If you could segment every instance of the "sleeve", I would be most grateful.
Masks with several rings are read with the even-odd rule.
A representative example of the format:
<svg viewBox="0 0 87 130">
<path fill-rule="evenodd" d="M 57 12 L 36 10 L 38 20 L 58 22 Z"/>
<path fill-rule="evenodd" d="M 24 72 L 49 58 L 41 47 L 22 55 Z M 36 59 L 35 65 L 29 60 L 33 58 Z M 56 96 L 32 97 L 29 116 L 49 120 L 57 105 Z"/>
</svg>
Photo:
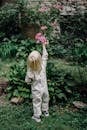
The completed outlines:
<svg viewBox="0 0 87 130">
<path fill-rule="evenodd" d="M 26 83 L 30 83 L 34 78 L 34 76 L 33 72 L 32 72 L 29 70 L 28 70 L 25 77 L 25 81 Z"/>
<path fill-rule="evenodd" d="M 45 66 L 46 68 L 48 57 L 48 53 L 44 44 L 43 45 L 43 51 L 42 58 L 42 62 L 43 66 Z"/>
</svg>

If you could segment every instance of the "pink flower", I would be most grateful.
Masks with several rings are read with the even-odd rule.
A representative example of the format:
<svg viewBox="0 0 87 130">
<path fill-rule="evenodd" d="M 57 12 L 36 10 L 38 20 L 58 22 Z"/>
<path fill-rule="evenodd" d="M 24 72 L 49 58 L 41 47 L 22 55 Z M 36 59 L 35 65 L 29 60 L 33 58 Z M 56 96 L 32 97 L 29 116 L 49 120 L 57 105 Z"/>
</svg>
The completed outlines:
<svg viewBox="0 0 87 130">
<path fill-rule="evenodd" d="M 45 6 L 44 6 L 40 8 L 39 11 L 39 12 L 43 13 L 44 12 L 49 11 L 49 8 Z"/>
<path fill-rule="evenodd" d="M 43 31 L 47 29 L 47 26 L 41 26 L 41 30 Z"/>
<path fill-rule="evenodd" d="M 41 38 L 42 34 L 43 33 L 38 33 L 35 35 L 35 39 L 38 40 L 40 36 Z"/>
<path fill-rule="evenodd" d="M 39 42 L 45 44 L 47 43 L 47 40 L 45 36 L 41 33 L 37 33 L 35 37 L 35 38 L 37 41 L 38 44 Z"/>
<path fill-rule="evenodd" d="M 45 37 L 46 36 L 41 36 L 39 39 L 41 43 L 45 43 L 47 41 Z"/>
<path fill-rule="evenodd" d="M 58 4 L 56 5 L 57 4 L 53 5 L 53 8 L 60 10 L 63 10 L 63 6 Z"/>
</svg>

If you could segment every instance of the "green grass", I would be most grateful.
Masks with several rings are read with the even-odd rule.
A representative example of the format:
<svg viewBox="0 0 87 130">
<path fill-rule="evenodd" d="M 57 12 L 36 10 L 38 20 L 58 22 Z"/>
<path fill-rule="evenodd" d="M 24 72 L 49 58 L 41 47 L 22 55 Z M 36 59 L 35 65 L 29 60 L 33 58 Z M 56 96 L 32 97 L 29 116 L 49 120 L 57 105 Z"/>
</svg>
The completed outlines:
<svg viewBox="0 0 87 130">
<path fill-rule="evenodd" d="M 87 113 L 84 112 L 86 111 L 79 111 L 73 112 L 69 110 L 65 107 L 66 108 L 57 107 L 59 106 L 50 107 L 50 116 L 46 118 L 47 117 L 42 117 L 42 119 L 41 123 L 37 123 L 31 119 L 32 113 L 32 105 L 30 105 L 27 103 L 24 104 L 15 106 L 16 105 L 7 104 L 9 105 L 4 106 L 0 106 L 0 130 L 87 130 Z"/>
</svg>

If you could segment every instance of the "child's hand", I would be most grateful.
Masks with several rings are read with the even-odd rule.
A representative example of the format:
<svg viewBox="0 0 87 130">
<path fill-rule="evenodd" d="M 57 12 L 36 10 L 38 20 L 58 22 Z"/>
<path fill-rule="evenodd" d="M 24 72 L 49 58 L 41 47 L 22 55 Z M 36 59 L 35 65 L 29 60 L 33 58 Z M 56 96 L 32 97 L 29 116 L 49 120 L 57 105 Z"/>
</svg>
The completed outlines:
<svg viewBox="0 0 87 130">
<path fill-rule="evenodd" d="M 42 44 L 47 45 L 49 44 L 49 43 L 48 39 L 45 43 Z"/>
<path fill-rule="evenodd" d="M 28 85 L 32 83 L 32 79 L 27 77 L 26 75 L 25 81 Z"/>
</svg>

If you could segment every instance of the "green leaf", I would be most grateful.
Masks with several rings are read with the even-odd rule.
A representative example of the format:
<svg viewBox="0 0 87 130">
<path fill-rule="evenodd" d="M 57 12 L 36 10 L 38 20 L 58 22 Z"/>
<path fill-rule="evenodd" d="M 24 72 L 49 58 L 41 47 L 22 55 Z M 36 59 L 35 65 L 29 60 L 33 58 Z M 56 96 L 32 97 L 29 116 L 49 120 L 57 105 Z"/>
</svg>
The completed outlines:
<svg viewBox="0 0 87 130">
<path fill-rule="evenodd" d="M 18 96 L 16 97 L 20 96 L 18 90 L 16 89 L 15 91 L 14 89 L 13 96 Z"/>
<path fill-rule="evenodd" d="M 12 93 L 8 93 L 7 96 L 8 100 L 9 99 L 12 97 Z"/>
<path fill-rule="evenodd" d="M 18 87 L 18 90 L 21 91 L 25 92 L 29 92 L 31 91 L 27 88 L 22 87 Z"/>
<path fill-rule="evenodd" d="M 59 95 L 58 93 L 58 98 L 62 99 L 63 98 L 66 100 L 67 99 L 64 93 L 60 93 Z"/>
</svg>

